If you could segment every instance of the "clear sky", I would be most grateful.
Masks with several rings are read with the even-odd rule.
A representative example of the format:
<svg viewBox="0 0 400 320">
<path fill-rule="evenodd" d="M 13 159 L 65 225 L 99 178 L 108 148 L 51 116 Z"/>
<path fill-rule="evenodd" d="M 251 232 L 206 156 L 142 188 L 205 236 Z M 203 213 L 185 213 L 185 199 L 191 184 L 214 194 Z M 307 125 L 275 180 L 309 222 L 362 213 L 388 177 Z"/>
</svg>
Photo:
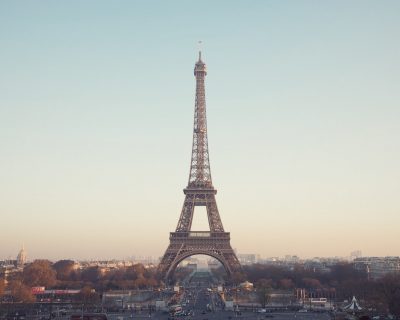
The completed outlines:
<svg viewBox="0 0 400 320">
<path fill-rule="evenodd" d="M 0 258 L 14 257 L 24 241 L 30 258 L 122 258 L 134 255 L 162 255 L 168 244 L 169 232 L 175 230 L 184 198 L 182 191 L 188 180 L 191 145 L 195 86 L 193 69 L 197 54 L 197 40 L 204 41 L 203 56 L 208 68 L 206 83 L 209 147 L 214 186 L 218 189 L 217 201 L 225 229 L 231 232 L 232 246 L 242 253 L 259 253 L 265 256 L 296 254 L 304 257 L 346 255 L 358 248 L 366 255 L 400 255 L 400 1 L 108 1 L 31 1 L 1 0 L 0 9 Z"/>
</svg>

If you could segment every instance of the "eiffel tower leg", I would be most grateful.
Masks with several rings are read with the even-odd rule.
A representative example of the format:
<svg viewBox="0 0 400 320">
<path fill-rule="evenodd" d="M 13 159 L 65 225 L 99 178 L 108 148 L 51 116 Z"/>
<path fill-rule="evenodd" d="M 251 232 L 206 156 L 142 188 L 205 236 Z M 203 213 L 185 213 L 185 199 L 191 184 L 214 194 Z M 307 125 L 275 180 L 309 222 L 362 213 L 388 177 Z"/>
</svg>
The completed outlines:
<svg viewBox="0 0 400 320">
<path fill-rule="evenodd" d="M 167 279 L 167 274 L 169 273 L 170 269 L 177 257 L 179 253 L 183 246 L 183 244 L 179 245 L 171 243 L 168 247 L 158 267 L 158 273 L 163 279 Z"/>
<path fill-rule="evenodd" d="M 242 268 L 240 263 L 236 255 L 233 250 L 232 248 L 231 251 L 231 252 L 226 253 L 225 252 L 224 257 L 230 267 L 231 275 L 236 272 L 242 272 Z"/>
</svg>

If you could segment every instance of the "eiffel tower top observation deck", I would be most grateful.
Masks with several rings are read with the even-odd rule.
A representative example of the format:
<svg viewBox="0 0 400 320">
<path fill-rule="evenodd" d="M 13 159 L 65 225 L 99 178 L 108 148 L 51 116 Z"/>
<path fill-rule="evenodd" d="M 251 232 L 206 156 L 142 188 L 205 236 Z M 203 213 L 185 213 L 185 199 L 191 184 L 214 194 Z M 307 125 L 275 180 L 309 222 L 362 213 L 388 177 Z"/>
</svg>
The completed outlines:
<svg viewBox="0 0 400 320">
<path fill-rule="evenodd" d="M 201 57 L 201 51 L 199 51 L 199 58 L 195 65 L 194 72 L 196 79 L 196 91 L 195 106 L 194 119 L 193 140 L 191 162 L 188 189 L 196 188 L 198 189 L 209 188 L 213 189 L 212 182 L 209 158 L 207 131 L 206 106 L 205 93 L 205 77 L 207 74 L 206 66 Z"/>
</svg>

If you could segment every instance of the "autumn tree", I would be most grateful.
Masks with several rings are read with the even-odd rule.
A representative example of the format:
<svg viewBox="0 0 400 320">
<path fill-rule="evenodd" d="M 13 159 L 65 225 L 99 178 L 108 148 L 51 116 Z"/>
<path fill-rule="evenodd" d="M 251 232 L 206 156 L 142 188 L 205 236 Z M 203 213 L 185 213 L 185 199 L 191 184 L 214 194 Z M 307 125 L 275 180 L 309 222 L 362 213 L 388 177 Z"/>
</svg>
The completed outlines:
<svg viewBox="0 0 400 320">
<path fill-rule="evenodd" d="M 5 279 L 1 278 L 0 279 L 0 298 L 4 295 L 5 287 Z"/>
<path fill-rule="evenodd" d="M 132 267 L 134 271 L 137 275 L 137 277 L 139 277 L 144 276 L 144 275 L 146 271 L 145 267 L 141 264 L 139 263 L 132 266 Z"/>
<path fill-rule="evenodd" d="M 10 282 L 9 286 L 11 291 L 11 294 L 16 302 L 18 302 L 31 303 L 35 301 L 35 297 L 32 293 L 31 288 L 30 288 L 23 283 L 23 282 L 19 280 L 15 280 L 15 281 Z"/>
<path fill-rule="evenodd" d="M 303 277 L 302 282 L 304 286 L 305 287 L 309 289 L 317 289 L 321 288 L 321 284 L 319 280 L 318 279 L 310 278 L 304 278 Z"/>
<path fill-rule="evenodd" d="M 56 284 L 56 273 L 52 266 L 51 262 L 47 260 L 36 260 L 24 268 L 23 273 L 23 281 L 25 285 L 32 286 L 41 286 L 50 287 Z"/>
<path fill-rule="evenodd" d="M 78 297 L 82 303 L 86 306 L 90 304 L 93 304 L 99 301 L 99 296 L 92 287 L 88 286 L 84 286 L 81 290 Z"/>
<path fill-rule="evenodd" d="M 280 280 L 279 281 L 279 287 L 283 289 L 287 289 L 286 290 L 294 288 L 295 286 L 292 280 L 292 279 L 285 278 Z"/>
</svg>

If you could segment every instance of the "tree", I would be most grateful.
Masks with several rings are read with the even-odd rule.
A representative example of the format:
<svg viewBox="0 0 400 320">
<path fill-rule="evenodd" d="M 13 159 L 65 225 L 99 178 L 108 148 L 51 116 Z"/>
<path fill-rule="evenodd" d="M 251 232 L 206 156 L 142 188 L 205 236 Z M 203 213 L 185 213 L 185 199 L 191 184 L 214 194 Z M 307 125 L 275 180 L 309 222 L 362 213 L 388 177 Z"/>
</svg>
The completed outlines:
<svg viewBox="0 0 400 320">
<path fill-rule="evenodd" d="M 260 279 L 256 284 L 256 288 L 259 301 L 264 309 L 266 305 L 269 302 L 270 298 L 270 294 L 272 286 L 272 280 L 270 279 Z"/>
<path fill-rule="evenodd" d="M 137 277 L 144 276 L 144 274 L 146 271 L 146 270 L 142 263 L 141 265 L 140 263 L 138 264 L 136 264 L 131 267 L 135 270 L 134 271 L 137 275 Z"/>
<path fill-rule="evenodd" d="M 20 280 L 17 280 L 10 282 L 11 295 L 13 296 L 15 301 L 18 302 L 31 303 L 35 301 L 35 297 L 32 293 L 31 289 L 27 286 L 21 281 Z"/>
<path fill-rule="evenodd" d="M 94 289 L 89 286 L 84 286 L 86 287 L 83 287 L 79 294 L 79 297 L 81 301 L 84 305 L 93 304 L 99 301 L 99 297 L 98 293 L 97 295 Z"/>
<path fill-rule="evenodd" d="M 143 277 L 138 277 L 134 282 L 134 284 L 135 288 L 142 289 L 146 287 L 146 279 Z"/>
<path fill-rule="evenodd" d="M 400 316 L 400 303 L 399 305 L 400 297 L 400 274 L 388 274 L 380 280 L 381 290 L 382 294 L 390 312 L 396 316 Z"/>
<path fill-rule="evenodd" d="M 354 280 L 358 280 L 367 279 L 367 275 L 365 272 L 361 272 L 355 269 L 354 268 L 353 264 L 349 263 L 339 263 L 331 267 L 330 278 L 340 282 L 350 279 Z"/>
<path fill-rule="evenodd" d="M 317 289 L 321 288 L 321 284 L 319 280 L 318 279 L 310 278 L 303 278 L 302 281 L 305 287 L 311 289 Z"/>
<path fill-rule="evenodd" d="M 41 286 L 50 287 L 56 284 L 56 273 L 52 266 L 51 262 L 47 260 L 36 260 L 32 263 L 23 269 L 23 281 L 25 285 L 32 286 Z"/>
<path fill-rule="evenodd" d="M 75 268 L 75 262 L 71 260 L 61 260 L 54 263 L 53 268 L 56 272 L 56 276 L 58 280 L 67 281 L 75 280 L 76 279 Z"/>
<path fill-rule="evenodd" d="M 134 266 L 130 266 L 126 268 L 125 277 L 126 280 L 136 280 L 138 277 L 138 273 L 137 275 L 136 268 Z"/>
<path fill-rule="evenodd" d="M 95 266 L 96 267 L 90 267 L 86 269 L 82 272 L 81 277 L 83 281 L 87 281 L 93 283 L 93 284 L 98 282 L 100 280 L 101 276 L 101 272 L 99 267 Z"/>
<path fill-rule="evenodd" d="M 239 284 L 244 281 L 245 281 L 246 278 L 245 277 L 244 273 L 240 272 L 234 272 L 232 275 L 232 279 L 233 283 L 237 285 L 238 284 Z"/>
<path fill-rule="evenodd" d="M 148 281 L 148 286 L 151 287 L 155 287 L 159 286 L 159 282 L 153 277 L 151 278 L 150 278 L 146 281 Z"/>
<path fill-rule="evenodd" d="M 1 278 L 0 279 L 0 298 L 4 295 L 5 287 L 5 279 Z"/>
<path fill-rule="evenodd" d="M 294 284 L 292 280 L 293 279 L 289 279 L 285 278 L 280 280 L 279 281 L 279 287 L 283 289 L 290 289 L 294 288 L 295 285 Z"/>
</svg>

